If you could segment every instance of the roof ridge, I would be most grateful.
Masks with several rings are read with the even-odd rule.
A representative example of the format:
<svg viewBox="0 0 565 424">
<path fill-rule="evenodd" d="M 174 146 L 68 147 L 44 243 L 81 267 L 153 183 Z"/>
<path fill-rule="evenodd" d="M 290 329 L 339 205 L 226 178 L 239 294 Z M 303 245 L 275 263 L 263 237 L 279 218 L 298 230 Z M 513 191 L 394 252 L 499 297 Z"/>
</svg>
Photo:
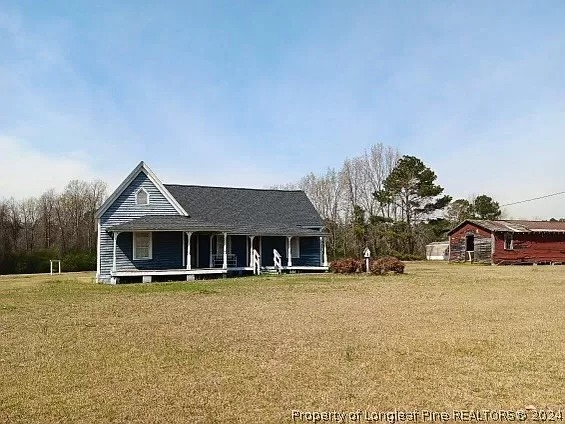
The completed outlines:
<svg viewBox="0 0 565 424">
<path fill-rule="evenodd" d="M 491 222 L 553 222 L 551 223 L 557 222 L 561 222 L 559 221 L 552 221 L 548 219 L 546 220 L 541 220 L 521 219 L 502 219 L 494 220 L 488 219 L 472 218 L 467 221 Z"/>
<path fill-rule="evenodd" d="M 189 184 L 164 184 L 164 186 L 192 187 L 211 188 L 223 189 L 236 190 L 245 190 L 260 191 L 283 192 L 304 192 L 304 190 L 298 189 L 290 190 L 292 189 L 277 189 L 261 188 L 239 187 L 214 186 L 207 185 Z"/>
</svg>

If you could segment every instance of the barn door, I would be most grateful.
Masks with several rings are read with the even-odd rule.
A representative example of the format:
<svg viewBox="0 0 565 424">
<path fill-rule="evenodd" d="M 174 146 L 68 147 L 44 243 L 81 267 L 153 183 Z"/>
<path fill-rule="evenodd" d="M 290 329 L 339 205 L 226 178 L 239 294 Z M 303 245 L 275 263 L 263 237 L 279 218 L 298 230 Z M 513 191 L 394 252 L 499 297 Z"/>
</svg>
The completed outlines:
<svg viewBox="0 0 565 424">
<path fill-rule="evenodd" d="M 473 234 L 470 234 L 466 236 L 466 258 L 469 262 L 473 262 L 474 258 L 475 244 L 475 238 Z"/>
</svg>

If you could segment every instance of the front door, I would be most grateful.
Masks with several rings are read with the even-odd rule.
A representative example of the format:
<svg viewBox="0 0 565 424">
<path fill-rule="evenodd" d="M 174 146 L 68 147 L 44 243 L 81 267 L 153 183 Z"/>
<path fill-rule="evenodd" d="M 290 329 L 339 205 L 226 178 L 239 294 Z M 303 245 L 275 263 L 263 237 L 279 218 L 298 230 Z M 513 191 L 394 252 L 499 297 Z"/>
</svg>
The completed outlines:
<svg viewBox="0 0 565 424">
<path fill-rule="evenodd" d="M 474 235 L 467 235 L 466 238 L 466 251 L 469 252 L 474 252 Z"/>
</svg>

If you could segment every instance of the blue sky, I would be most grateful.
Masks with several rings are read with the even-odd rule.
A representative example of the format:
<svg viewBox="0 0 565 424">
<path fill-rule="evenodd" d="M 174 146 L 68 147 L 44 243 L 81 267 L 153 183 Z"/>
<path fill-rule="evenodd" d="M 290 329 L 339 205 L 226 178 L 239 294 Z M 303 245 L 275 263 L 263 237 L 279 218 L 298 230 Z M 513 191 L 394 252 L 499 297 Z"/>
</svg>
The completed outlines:
<svg viewBox="0 0 565 424">
<path fill-rule="evenodd" d="M 437 172 L 439 183 L 456 198 L 487 192 L 503 203 L 565 190 L 565 5 L 564 1 L 406 2 L 387 1 L 173 2 L 0 1 L 0 197 L 36 195 L 52 186 L 61 189 L 70 178 L 105 179 L 113 188 L 142 159 L 166 182 L 261 187 L 295 181 L 305 174 L 340 166 L 345 158 L 360 154 L 376 141 L 397 147 L 404 154 L 416 155 Z M 512 217 L 541 218 L 565 215 L 565 195 L 507 209 Z"/>
</svg>

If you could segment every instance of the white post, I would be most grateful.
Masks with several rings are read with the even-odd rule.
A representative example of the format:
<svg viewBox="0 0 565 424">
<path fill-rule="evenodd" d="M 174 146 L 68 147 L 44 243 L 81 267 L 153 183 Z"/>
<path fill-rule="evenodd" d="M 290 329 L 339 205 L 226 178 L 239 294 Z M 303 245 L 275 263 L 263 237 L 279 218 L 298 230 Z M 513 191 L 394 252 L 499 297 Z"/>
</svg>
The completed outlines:
<svg viewBox="0 0 565 424">
<path fill-rule="evenodd" d="M 223 235 L 224 242 L 223 247 L 223 269 L 227 269 L 227 233 L 224 232 Z"/>
<path fill-rule="evenodd" d="M 186 257 L 186 269 L 188 270 L 192 269 L 191 266 L 191 240 L 192 232 L 186 232 L 187 237 L 188 239 Z"/>
<path fill-rule="evenodd" d="M 250 248 L 249 255 L 250 259 L 249 262 L 249 266 L 252 267 L 254 266 L 254 250 L 253 243 L 255 236 L 249 236 L 250 240 Z"/>
<path fill-rule="evenodd" d="M 58 264 L 58 272 L 60 275 L 61 271 L 61 262 L 59 259 Z"/>
<path fill-rule="evenodd" d="M 214 264 L 213 263 L 213 239 L 214 235 L 212 234 L 211 233 L 209 240 L 209 267 L 212 268 L 213 268 Z"/>
<path fill-rule="evenodd" d="M 113 245 L 113 264 L 112 268 L 113 272 L 116 272 L 116 260 L 117 242 L 117 238 L 120 233 L 118 232 L 114 232 Z"/>
<path fill-rule="evenodd" d="M 54 261 L 50 260 L 50 273 L 52 276 L 53 272 L 53 262 Z"/>
<path fill-rule="evenodd" d="M 324 267 L 328 266 L 327 254 L 326 243 L 326 239 L 327 238 L 323 237 L 323 265 Z"/>
<path fill-rule="evenodd" d="M 287 236 L 287 265 L 288 267 L 292 267 L 292 251 L 291 246 L 292 236 Z"/>
</svg>

